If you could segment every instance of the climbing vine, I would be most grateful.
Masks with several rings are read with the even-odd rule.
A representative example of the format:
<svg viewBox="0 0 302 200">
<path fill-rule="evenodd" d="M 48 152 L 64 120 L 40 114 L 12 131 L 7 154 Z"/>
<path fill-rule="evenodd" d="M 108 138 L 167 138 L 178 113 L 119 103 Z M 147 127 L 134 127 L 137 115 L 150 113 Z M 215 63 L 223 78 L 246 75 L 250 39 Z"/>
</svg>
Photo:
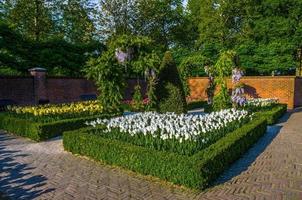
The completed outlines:
<svg viewBox="0 0 302 200">
<path fill-rule="evenodd" d="M 150 38 L 142 36 L 133 36 L 123 35 L 113 39 L 107 44 L 108 48 L 100 57 L 91 59 L 88 62 L 85 70 L 87 78 L 94 80 L 98 88 L 99 94 L 99 99 L 105 110 L 111 111 L 119 109 L 125 89 L 126 79 L 130 77 L 140 77 L 144 76 L 146 71 L 153 71 L 154 73 L 158 73 L 157 65 L 158 67 L 160 64 L 160 58 L 155 50 L 153 48 L 152 41 Z M 149 81 L 149 76 L 147 78 Z"/>
</svg>

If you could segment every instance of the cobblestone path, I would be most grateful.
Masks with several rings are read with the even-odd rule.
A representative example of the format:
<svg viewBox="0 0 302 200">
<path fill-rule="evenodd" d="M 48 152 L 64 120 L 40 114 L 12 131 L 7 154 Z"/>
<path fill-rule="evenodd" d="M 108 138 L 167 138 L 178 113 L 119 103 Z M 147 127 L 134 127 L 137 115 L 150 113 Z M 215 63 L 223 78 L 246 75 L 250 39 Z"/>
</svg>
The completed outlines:
<svg viewBox="0 0 302 200">
<path fill-rule="evenodd" d="M 84 199 L 153 199 L 157 200 L 162 199 L 251 199 L 302 199 L 302 111 L 298 110 L 291 115 L 283 118 L 285 122 L 269 128 L 265 136 L 239 160 L 218 179 L 215 185 L 206 191 L 200 193 L 165 184 L 155 179 L 143 177 L 127 171 L 107 166 L 64 152 L 61 139 L 57 139 L 41 143 L 34 143 L 28 140 L 0 132 L 0 192 L 4 192 L 12 199 L 56 199 L 60 200 L 69 199 L 79 200 Z"/>
</svg>

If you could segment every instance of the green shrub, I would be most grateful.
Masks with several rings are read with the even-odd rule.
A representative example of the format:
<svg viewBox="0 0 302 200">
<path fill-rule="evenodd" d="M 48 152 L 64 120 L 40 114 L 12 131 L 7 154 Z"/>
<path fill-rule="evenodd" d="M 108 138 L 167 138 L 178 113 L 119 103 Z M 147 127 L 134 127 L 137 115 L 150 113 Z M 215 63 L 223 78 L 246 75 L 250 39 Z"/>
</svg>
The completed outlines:
<svg viewBox="0 0 302 200">
<path fill-rule="evenodd" d="M 28 120 L 23 119 L 19 119 L 6 114 L 5 112 L 0 115 L 0 129 L 7 131 L 20 136 L 29 138 L 36 141 L 41 141 L 45 140 L 61 135 L 65 131 L 78 129 L 86 126 L 85 123 L 86 121 L 93 120 L 97 118 L 104 118 L 113 116 L 115 115 L 105 114 L 97 116 L 81 118 L 67 119 L 54 122 L 46 123 L 33 122 Z"/>
<path fill-rule="evenodd" d="M 185 95 L 182 83 L 179 74 L 178 70 L 170 52 L 166 52 L 161 65 L 159 77 L 159 81 L 156 87 L 155 93 L 157 98 L 157 104 L 158 111 L 162 113 L 169 112 L 174 112 L 179 114 L 181 113 L 185 113 L 187 112 Z"/>
<path fill-rule="evenodd" d="M 65 150 L 69 151 L 75 154 L 83 155 L 105 163 L 120 166 L 142 174 L 156 176 L 164 180 L 189 187 L 198 189 L 207 187 L 211 182 L 217 178 L 220 173 L 228 167 L 231 163 L 237 159 L 261 137 L 266 131 L 266 120 L 262 118 L 258 118 L 229 134 L 207 148 L 191 156 L 186 156 L 164 151 L 159 151 L 134 145 L 116 140 L 107 139 L 99 135 L 92 132 L 93 128 L 87 128 L 63 133 L 63 143 Z"/>
<path fill-rule="evenodd" d="M 212 107 L 213 111 L 219 111 L 225 109 L 230 108 L 232 107 L 232 103 L 230 95 L 229 96 L 228 91 L 226 87 L 227 86 L 222 85 L 220 91 L 215 95 L 213 99 L 213 103 Z"/>
<path fill-rule="evenodd" d="M 141 88 L 139 84 L 137 84 L 134 89 L 133 100 L 132 99 L 133 103 L 133 105 L 132 106 L 135 111 L 140 111 L 144 109 L 143 98 L 141 92 Z"/>
<path fill-rule="evenodd" d="M 287 104 L 277 104 L 277 105 L 270 107 L 267 109 L 263 109 L 257 112 L 256 115 L 262 116 L 262 117 L 266 118 L 268 125 L 272 125 L 277 123 L 279 118 L 283 116 L 287 111 Z"/>
<path fill-rule="evenodd" d="M 193 102 L 189 102 L 187 105 L 187 109 L 190 110 L 201 108 L 205 108 L 204 107 L 207 103 L 207 101 L 191 101 Z"/>
</svg>

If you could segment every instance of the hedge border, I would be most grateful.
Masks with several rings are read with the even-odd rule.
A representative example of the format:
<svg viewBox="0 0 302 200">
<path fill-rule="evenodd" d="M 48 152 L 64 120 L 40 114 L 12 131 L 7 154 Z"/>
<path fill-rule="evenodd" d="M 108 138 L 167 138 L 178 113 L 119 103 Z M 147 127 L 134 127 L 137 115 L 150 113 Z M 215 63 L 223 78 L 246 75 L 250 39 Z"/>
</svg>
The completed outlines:
<svg viewBox="0 0 302 200">
<path fill-rule="evenodd" d="M 267 120 L 268 125 L 272 125 L 277 123 L 280 117 L 282 117 L 287 111 L 287 104 L 279 104 L 275 106 L 270 110 L 268 111 L 261 111 L 256 113 L 256 115 L 266 118 Z"/>
<path fill-rule="evenodd" d="M 77 118 L 60 120 L 58 121 L 46 123 L 33 122 L 25 119 L 20 119 L 16 117 L 10 116 L 5 113 L 0 113 L 0 129 L 1 129 L 19 136 L 26 137 L 33 140 L 38 142 L 46 140 L 61 135 L 65 131 L 75 130 L 86 126 L 85 123 L 86 121 L 93 120 L 97 118 L 103 118 L 117 116 L 114 114 L 105 114 L 97 116 Z"/>
<path fill-rule="evenodd" d="M 233 162 L 236 160 L 258 140 L 266 131 L 267 123 L 265 118 L 256 118 L 251 122 L 232 132 L 207 148 L 191 156 L 185 156 L 173 153 L 153 150 L 143 147 L 133 145 L 119 141 L 106 139 L 98 135 L 86 133 L 92 128 L 79 129 L 74 131 L 64 132 L 63 137 L 63 142 L 64 148 L 72 153 L 90 157 L 97 161 L 101 161 L 107 164 L 120 166 L 133 171 L 146 175 L 152 175 L 173 183 L 196 189 L 204 189 L 213 181 Z"/>
</svg>

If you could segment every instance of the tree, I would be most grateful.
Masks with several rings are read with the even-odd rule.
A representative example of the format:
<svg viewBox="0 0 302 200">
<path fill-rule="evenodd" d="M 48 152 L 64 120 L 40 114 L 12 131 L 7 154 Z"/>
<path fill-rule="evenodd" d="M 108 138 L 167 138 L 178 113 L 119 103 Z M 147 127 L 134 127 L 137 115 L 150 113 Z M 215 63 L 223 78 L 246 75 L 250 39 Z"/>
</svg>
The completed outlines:
<svg viewBox="0 0 302 200">
<path fill-rule="evenodd" d="M 234 67 L 235 67 L 234 58 L 236 54 L 234 51 L 224 51 L 226 52 L 221 52 L 219 58 L 216 63 L 213 67 L 212 71 L 214 78 L 215 82 L 215 86 L 218 86 L 218 93 L 214 96 L 213 101 L 213 110 L 218 111 L 223 109 L 230 108 L 232 105 L 231 98 L 229 94 L 228 95 L 227 83 L 227 79 L 231 74 Z"/>
<path fill-rule="evenodd" d="M 240 56 L 242 65 L 246 68 L 247 72 L 251 74 L 257 72 L 261 74 L 271 75 L 273 71 L 282 74 L 289 74 L 295 72 L 296 61 L 295 56 L 297 50 L 302 43 L 302 22 L 301 24 L 302 16 L 302 1 L 298 0 L 265 0 L 263 1 L 251 1 L 247 7 L 248 13 L 245 20 L 242 32 L 243 34 L 235 48 Z"/>
<path fill-rule="evenodd" d="M 112 111 L 120 109 L 121 100 L 123 99 L 125 84 L 126 80 L 129 76 L 134 74 L 138 76 L 142 76 L 146 70 L 153 69 L 155 72 L 159 62 L 159 58 L 156 52 L 152 51 L 152 40 L 148 37 L 128 35 L 123 35 L 112 39 L 107 45 L 109 47 L 99 58 L 90 59 L 85 70 L 87 78 L 92 79 L 96 84 L 100 93 L 99 98 L 100 101 L 105 110 Z"/>
<path fill-rule="evenodd" d="M 182 0 L 102 0 L 100 4 L 101 8 L 99 19 L 100 29 L 100 33 L 108 38 L 115 35 L 130 34 L 146 36 L 157 42 L 156 43 L 164 51 L 179 44 L 185 45 L 184 44 L 192 43 L 189 32 L 191 30 L 189 25 L 187 25 L 188 20 L 184 16 L 186 15 L 182 4 Z"/>
<path fill-rule="evenodd" d="M 6 24 L 0 22 L 0 67 L 5 67 L 17 72 L 16 74 L 27 74 L 29 68 L 40 66 L 46 68 L 50 75 L 77 76 L 75 77 L 83 75 L 82 68 L 89 57 L 94 57 L 94 53 L 97 49 L 100 55 L 104 48 L 104 45 L 96 42 L 87 44 L 72 44 L 62 39 L 34 42 L 36 41 L 29 40 L 11 28 Z"/>
<path fill-rule="evenodd" d="M 90 13 L 93 12 L 93 8 L 91 7 L 95 4 L 89 5 L 86 1 L 82 2 L 81 0 L 68 0 L 68 2 L 64 5 L 65 4 L 62 5 L 63 9 L 62 10 L 63 14 L 62 23 L 62 27 L 64 31 L 64 35 L 67 40 L 72 42 L 75 43 L 84 43 L 91 42 L 93 39 L 95 28 L 93 21 L 89 16 Z"/>
<path fill-rule="evenodd" d="M 134 24 L 136 20 L 136 18 L 138 14 L 137 6 L 138 2 L 137 0 L 101 0 L 100 3 L 100 9 L 101 11 L 99 17 L 98 16 L 100 26 L 99 28 L 100 34 L 102 34 L 105 39 L 115 35 L 119 35 L 128 34 L 134 33 L 135 28 Z"/>
<path fill-rule="evenodd" d="M 195 24 L 198 24 L 199 38 L 197 46 L 202 52 L 203 55 L 211 59 L 213 62 L 218 59 L 217 56 L 221 50 L 235 49 L 241 58 L 242 67 L 247 71 L 247 74 L 264 74 L 269 75 L 273 72 L 280 74 L 289 74 L 293 72 L 296 64 L 295 55 L 298 47 L 301 46 L 302 40 L 301 33 L 302 27 L 301 22 L 302 2 L 298 0 L 291 1 L 291 0 L 234 0 L 227 1 L 221 0 L 189 0 L 189 8 Z"/>
<path fill-rule="evenodd" d="M 187 110 L 185 94 L 178 70 L 173 59 L 171 52 L 167 51 L 165 54 L 160 68 L 159 79 L 158 83 L 156 87 L 155 93 L 157 97 L 157 103 L 158 111 L 163 113 L 166 112 L 174 112 L 179 114 L 188 112 Z"/>
<path fill-rule="evenodd" d="M 191 41 L 188 38 L 190 34 L 185 34 L 186 29 L 188 29 L 187 26 L 184 9 L 181 0 L 141 0 L 138 4 L 138 16 L 136 26 L 137 26 L 136 31 L 140 34 L 148 36 L 153 39 L 156 43 L 161 45 L 163 50 L 169 49 L 169 47 L 185 43 L 184 40 Z"/>
<path fill-rule="evenodd" d="M 45 5 L 45 0 L 16 0 L 14 7 L 9 11 L 8 18 L 9 23 L 12 24 L 15 29 L 19 31 L 24 35 L 36 41 L 39 41 L 48 37 L 52 30 L 53 24 L 51 17 L 50 11 Z"/>
</svg>

